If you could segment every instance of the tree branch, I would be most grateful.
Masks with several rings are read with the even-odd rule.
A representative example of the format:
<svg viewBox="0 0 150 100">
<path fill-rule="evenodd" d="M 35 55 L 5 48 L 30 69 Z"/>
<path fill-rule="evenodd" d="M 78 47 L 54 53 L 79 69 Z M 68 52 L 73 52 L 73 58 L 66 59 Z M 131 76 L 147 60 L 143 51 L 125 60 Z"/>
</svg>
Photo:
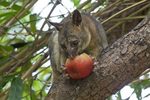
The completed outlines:
<svg viewBox="0 0 150 100">
<path fill-rule="evenodd" d="M 102 55 L 99 59 L 99 63 L 95 68 L 93 72 L 88 78 L 81 80 L 73 80 L 64 78 L 63 75 L 60 78 L 52 87 L 46 100 L 104 100 L 109 96 L 121 89 L 121 88 L 140 76 L 141 73 L 147 69 L 150 68 L 150 22 L 149 20 L 145 20 L 145 21 L 149 21 L 147 24 L 135 30 L 133 30 L 118 40 L 110 46 L 105 50 L 104 51 Z"/>
</svg>

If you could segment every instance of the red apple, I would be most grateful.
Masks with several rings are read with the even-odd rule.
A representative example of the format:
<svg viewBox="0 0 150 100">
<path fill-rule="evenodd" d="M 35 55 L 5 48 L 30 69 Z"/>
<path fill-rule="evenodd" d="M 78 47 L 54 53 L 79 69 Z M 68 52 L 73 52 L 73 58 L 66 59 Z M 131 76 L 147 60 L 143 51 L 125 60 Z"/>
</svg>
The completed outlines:
<svg viewBox="0 0 150 100">
<path fill-rule="evenodd" d="M 89 76 L 93 69 L 93 63 L 94 63 L 91 57 L 85 53 L 82 54 L 77 56 L 73 59 L 69 58 L 71 59 L 68 58 L 66 61 L 65 65 L 67 74 L 73 79 L 82 79 L 88 76 Z"/>
</svg>

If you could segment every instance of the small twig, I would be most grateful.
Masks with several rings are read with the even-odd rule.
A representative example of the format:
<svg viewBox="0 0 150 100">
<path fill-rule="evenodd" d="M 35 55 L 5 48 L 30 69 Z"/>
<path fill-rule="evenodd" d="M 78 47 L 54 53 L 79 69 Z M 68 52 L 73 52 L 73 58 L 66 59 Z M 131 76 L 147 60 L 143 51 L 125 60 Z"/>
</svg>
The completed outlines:
<svg viewBox="0 0 150 100">
<path fill-rule="evenodd" d="M 31 68 L 30 66 L 30 70 L 29 68 L 26 72 L 22 77 L 23 80 L 29 76 L 27 75 L 29 75 L 36 69 L 40 66 L 42 61 L 48 56 L 46 55 L 45 55 L 37 61 Z"/>
<path fill-rule="evenodd" d="M 24 14 L 25 16 L 25 14 L 37 1 L 38 0 L 33 0 L 31 1 L 26 3 L 22 8 L 23 9 L 19 9 L 21 10 L 14 16 L 16 17 L 14 17 L 7 22 L 5 23 L 4 24 L 5 27 L 10 27 L 14 22 L 15 24 L 16 18 L 20 19 Z"/>
<path fill-rule="evenodd" d="M 122 21 L 130 20 L 137 19 L 142 19 L 146 17 L 147 16 L 142 15 L 144 16 L 132 16 L 134 17 L 130 16 L 132 17 L 129 16 L 127 17 L 114 19 L 110 20 L 110 22 L 112 22 L 117 21 L 115 22 Z"/>
<path fill-rule="evenodd" d="M 46 19 L 50 19 L 49 18 L 57 5 L 59 4 L 58 1 L 59 0 L 57 0 L 53 6 L 51 10 L 46 18 Z M 44 27 L 47 21 L 45 20 L 41 28 L 40 27 L 41 32 Z"/>
<path fill-rule="evenodd" d="M 27 32 L 28 33 L 33 36 L 32 32 L 22 23 L 19 19 L 15 17 L 16 19 L 22 26 Z"/>
<path fill-rule="evenodd" d="M 50 67 L 46 67 L 44 68 L 34 75 L 36 76 L 40 73 L 44 71 Z"/>
<path fill-rule="evenodd" d="M 109 5 L 107 5 L 105 9 L 101 10 L 100 9 L 97 13 L 93 14 L 95 17 L 98 17 L 106 13 L 112 12 L 112 11 L 117 4 L 118 6 L 121 2 L 122 1 L 118 0 L 117 1 Z"/>
<path fill-rule="evenodd" d="M 113 18 L 126 11 L 134 7 L 147 1 L 148 0 L 143 0 L 141 1 L 136 3 L 128 7 L 127 7 L 124 9 L 116 13 L 108 18 L 101 23 L 103 24 L 107 22 Z"/>
<path fill-rule="evenodd" d="M 61 4 L 69 13 L 70 14 L 71 14 L 69 10 L 68 11 L 67 7 L 62 4 L 61 0 L 58 0 L 59 4 Z"/>
<path fill-rule="evenodd" d="M 150 6 L 150 4 L 148 4 L 146 5 L 140 9 L 135 12 L 134 12 L 130 15 L 127 17 L 131 17 L 139 13 L 140 12 L 141 12 L 146 9 Z M 122 21 L 120 22 L 119 22 L 114 25 L 105 32 L 108 33 L 112 30 L 117 27 L 124 22 Z"/>
<path fill-rule="evenodd" d="M 32 56 L 32 54 L 41 48 L 46 44 L 48 43 L 49 38 L 48 38 L 50 34 L 46 34 L 46 35 L 39 39 L 37 39 L 39 40 L 35 42 L 34 40 L 34 44 L 30 45 L 33 47 L 23 49 L 22 51 L 17 53 L 12 60 L 11 58 L 10 61 L 6 63 L 2 66 L 0 68 L 0 73 L 2 73 L 6 72 L 6 69 L 12 68 L 10 67 L 18 63 L 19 63 L 18 60 L 22 60 L 20 61 L 25 62 L 29 60 Z"/>
</svg>

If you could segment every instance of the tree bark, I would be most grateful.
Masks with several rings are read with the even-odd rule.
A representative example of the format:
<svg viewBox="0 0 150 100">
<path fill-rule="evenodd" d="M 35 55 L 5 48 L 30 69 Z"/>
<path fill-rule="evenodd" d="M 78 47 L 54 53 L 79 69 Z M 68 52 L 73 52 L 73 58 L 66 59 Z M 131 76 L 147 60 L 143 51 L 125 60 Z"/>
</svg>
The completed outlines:
<svg viewBox="0 0 150 100">
<path fill-rule="evenodd" d="M 137 27 L 127 34 L 125 35 L 110 46 L 106 49 L 104 51 L 102 55 L 99 59 L 99 64 L 95 67 L 93 72 L 89 77 L 82 80 L 75 80 L 67 79 L 62 75 L 58 81 L 53 85 L 50 92 L 46 99 L 47 100 L 104 100 L 109 96 L 115 93 L 123 87 L 134 80 L 140 76 L 142 72 L 143 72 L 147 69 L 150 68 L 150 23 L 149 19 L 142 21 Z"/>
</svg>

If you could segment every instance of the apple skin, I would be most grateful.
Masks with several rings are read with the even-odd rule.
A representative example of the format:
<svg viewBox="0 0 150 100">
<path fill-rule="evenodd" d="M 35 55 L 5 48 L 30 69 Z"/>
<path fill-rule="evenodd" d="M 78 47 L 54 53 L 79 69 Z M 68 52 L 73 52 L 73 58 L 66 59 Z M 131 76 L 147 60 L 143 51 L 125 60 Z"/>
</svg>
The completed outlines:
<svg viewBox="0 0 150 100">
<path fill-rule="evenodd" d="M 71 78 L 76 80 L 85 78 L 91 74 L 93 69 L 94 64 L 93 60 L 90 56 L 85 53 L 84 53 L 80 55 L 79 55 L 72 59 L 70 58 L 69 60 L 69 58 L 66 60 L 65 67 L 67 73 Z"/>
</svg>

